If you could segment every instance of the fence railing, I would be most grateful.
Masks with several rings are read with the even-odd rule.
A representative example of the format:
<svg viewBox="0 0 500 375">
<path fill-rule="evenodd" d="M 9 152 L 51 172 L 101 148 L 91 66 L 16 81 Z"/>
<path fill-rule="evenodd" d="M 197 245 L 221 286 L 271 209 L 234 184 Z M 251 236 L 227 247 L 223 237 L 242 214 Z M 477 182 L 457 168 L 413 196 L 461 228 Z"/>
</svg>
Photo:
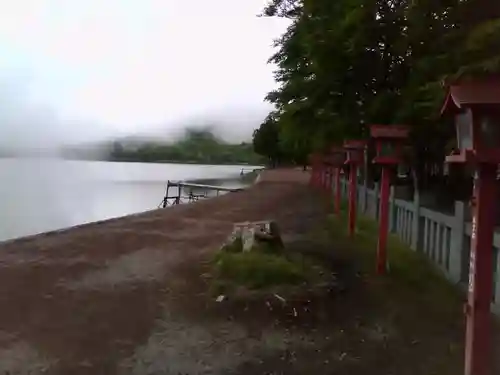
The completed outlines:
<svg viewBox="0 0 500 375">
<path fill-rule="evenodd" d="M 469 209 L 467 202 L 455 201 L 454 214 L 447 214 L 422 207 L 418 193 L 414 196 L 413 201 L 394 198 L 394 188 L 391 188 L 389 204 L 389 231 L 397 236 L 412 249 L 424 253 L 438 268 L 442 270 L 448 279 L 465 287 L 468 281 L 471 232 Z M 358 212 L 378 220 L 380 196 L 377 184 L 374 189 L 370 189 L 363 185 L 358 185 L 357 204 Z M 494 280 L 492 300 L 492 310 L 500 314 L 500 275 L 498 271 L 500 244 L 500 229 L 495 232 L 492 249 L 494 262 L 493 272 Z M 341 179 L 341 195 L 345 200 L 348 196 L 348 181 Z"/>
</svg>

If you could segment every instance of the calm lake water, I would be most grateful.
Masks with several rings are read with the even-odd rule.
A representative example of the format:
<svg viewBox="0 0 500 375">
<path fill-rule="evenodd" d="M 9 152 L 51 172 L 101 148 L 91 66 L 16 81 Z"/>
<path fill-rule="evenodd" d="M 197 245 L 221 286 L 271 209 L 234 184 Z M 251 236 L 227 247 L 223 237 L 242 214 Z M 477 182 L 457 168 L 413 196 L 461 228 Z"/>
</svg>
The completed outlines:
<svg viewBox="0 0 500 375">
<path fill-rule="evenodd" d="M 90 222 L 154 209 L 158 207 L 164 195 L 167 180 L 209 180 L 213 184 L 235 187 L 244 185 L 239 176 L 242 166 L 187 165 L 181 164 L 127 163 L 81 161 L 71 161 L 52 159 L 0 159 L 0 241 Z"/>
</svg>

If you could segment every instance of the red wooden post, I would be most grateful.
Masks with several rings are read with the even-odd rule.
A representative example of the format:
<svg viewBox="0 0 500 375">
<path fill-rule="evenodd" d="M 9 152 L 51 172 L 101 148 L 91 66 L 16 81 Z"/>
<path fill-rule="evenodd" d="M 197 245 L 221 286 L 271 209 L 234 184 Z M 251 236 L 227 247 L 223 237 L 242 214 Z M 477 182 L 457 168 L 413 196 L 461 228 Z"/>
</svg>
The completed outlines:
<svg viewBox="0 0 500 375">
<path fill-rule="evenodd" d="M 334 173 L 334 169 L 330 166 L 328 166 L 328 179 L 327 190 L 328 196 L 331 202 L 333 200 L 332 197 L 333 192 L 332 192 Z"/>
<path fill-rule="evenodd" d="M 465 375 L 492 375 L 491 308 L 493 277 L 493 260 L 492 254 L 495 219 L 495 207 L 497 203 L 497 187 L 496 174 L 500 159 L 500 80 L 493 78 L 486 80 L 466 81 L 458 82 L 450 86 L 441 114 L 447 113 L 455 116 L 458 150 L 447 156 L 446 161 L 450 163 L 465 163 L 472 166 L 476 171 L 473 196 L 471 202 L 473 218 L 472 225 L 468 295 L 465 311 L 467 320 L 465 360 Z"/>
<path fill-rule="evenodd" d="M 357 203 L 357 164 L 352 164 L 350 169 L 349 176 L 349 189 L 348 212 L 348 235 L 352 237 L 355 231 L 356 217 Z"/>
<path fill-rule="evenodd" d="M 318 167 L 317 162 L 314 157 L 313 159 L 313 163 L 312 164 L 313 168 L 312 181 L 312 185 L 314 188 L 317 184 L 318 178 Z"/>
<path fill-rule="evenodd" d="M 330 169 L 328 165 L 324 164 L 324 183 L 323 188 L 326 193 L 327 193 L 330 182 Z"/>
<path fill-rule="evenodd" d="M 340 174 L 341 168 L 337 167 L 335 170 L 335 214 L 339 215 L 340 213 L 341 199 L 341 187 Z"/>
<path fill-rule="evenodd" d="M 326 163 L 321 163 L 323 167 L 323 182 L 321 185 L 321 189 L 326 191 L 326 190 L 328 186 L 328 166 L 324 164 Z"/>
<path fill-rule="evenodd" d="M 327 155 L 326 159 L 329 170 L 329 174 L 328 195 L 331 201 L 334 205 L 334 212 L 339 214 L 340 210 L 340 203 L 341 199 L 340 190 L 340 173 L 341 169 L 345 162 L 346 158 L 346 150 L 342 147 L 332 146 Z"/>
<path fill-rule="evenodd" d="M 387 246 L 388 226 L 389 210 L 388 210 L 390 190 L 390 170 L 386 165 L 382 169 L 380 199 L 379 231 L 377 249 L 377 262 L 376 266 L 377 274 L 382 274 L 386 272 L 387 256 Z"/>
<path fill-rule="evenodd" d="M 324 170 L 323 165 L 321 159 L 321 158 L 318 154 L 317 158 L 319 159 L 317 160 L 318 176 L 317 186 L 320 190 L 322 188 L 324 179 Z"/>
<path fill-rule="evenodd" d="M 314 154 L 314 153 L 309 155 L 309 164 L 311 165 L 311 169 L 310 184 L 313 187 L 317 187 L 319 183 L 319 177 L 320 170 L 319 172 L 318 158 L 317 154 Z"/>
<path fill-rule="evenodd" d="M 403 141 L 408 137 L 409 131 L 409 127 L 402 125 L 370 125 L 370 136 L 376 140 L 376 156 L 373 162 L 382 166 L 379 227 L 376 268 L 377 274 L 384 274 L 386 271 L 387 257 L 387 246 L 389 210 L 389 204 L 391 169 L 400 162 Z"/>
<path fill-rule="evenodd" d="M 323 189 L 325 177 L 323 164 L 320 162 L 318 162 L 319 176 L 318 187 L 320 190 Z"/>
<path fill-rule="evenodd" d="M 495 210 L 497 190 L 496 185 L 496 165 L 486 164 L 481 164 L 478 169 L 478 175 L 474 185 L 473 211 L 468 296 L 466 311 L 467 321 L 465 371 L 466 375 L 485 375 L 491 373 L 491 340 L 490 333 L 491 327 L 490 308 L 493 290 L 493 259 L 492 255 L 494 226 L 495 226 Z"/>
<path fill-rule="evenodd" d="M 348 215 L 348 235 L 353 236 L 355 231 L 357 202 L 357 177 L 358 165 L 363 162 L 364 152 L 366 145 L 366 141 L 362 140 L 351 140 L 343 142 L 347 153 L 347 159 L 345 163 L 350 166 L 349 175 L 349 197 L 348 208 L 349 206 Z"/>
<path fill-rule="evenodd" d="M 328 207 L 330 207 L 331 197 L 330 193 L 331 189 L 331 181 L 332 177 L 331 170 L 330 166 L 327 164 L 325 164 L 325 181 L 324 190 L 326 194 L 327 201 Z"/>
<path fill-rule="evenodd" d="M 316 163 L 316 173 L 315 186 L 316 188 L 320 186 L 321 182 L 322 173 L 321 168 L 317 160 Z"/>
</svg>

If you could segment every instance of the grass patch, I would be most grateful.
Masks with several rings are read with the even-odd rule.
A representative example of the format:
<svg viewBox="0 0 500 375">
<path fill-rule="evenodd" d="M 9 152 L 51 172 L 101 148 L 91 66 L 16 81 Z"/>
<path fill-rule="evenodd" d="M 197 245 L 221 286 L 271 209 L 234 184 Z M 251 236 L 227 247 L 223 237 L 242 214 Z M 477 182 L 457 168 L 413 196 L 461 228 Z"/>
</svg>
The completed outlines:
<svg viewBox="0 0 500 375">
<path fill-rule="evenodd" d="M 412 343 L 409 347 L 399 342 L 402 349 L 401 356 L 406 351 L 421 359 L 420 365 L 434 369 L 426 373 L 441 374 L 454 374 L 462 372 L 463 341 L 464 333 L 462 305 L 464 295 L 462 291 L 448 280 L 442 270 L 422 253 L 413 250 L 395 235 L 389 234 L 387 248 L 388 272 L 384 275 L 376 275 L 376 259 L 378 232 L 378 222 L 366 216 L 358 215 L 355 234 L 351 239 L 347 234 L 347 213 L 343 210 L 339 216 L 331 215 L 318 233 L 326 237 L 325 241 L 336 251 L 337 255 L 355 266 L 362 280 L 361 289 L 357 295 L 368 303 L 369 318 L 383 326 L 392 327 L 394 337 Z"/>
<path fill-rule="evenodd" d="M 358 216 L 355 237 L 350 239 L 347 235 L 347 213 L 342 211 L 340 217 L 333 215 L 329 217 L 327 231 L 336 248 L 344 248 L 346 254 L 355 258 L 356 263 L 362 272 L 384 282 L 383 293 L 390 296 L 391 293 L 400 294 L 403 299 L 407 298 L 419 304 L 425 304 L 430 311 L 447 314 L 452 314 L 460 310 L 460 305 L 462 298 L 462 292 L 447 280 L 442 272 L 422 253 L 414 251 L 393 234 L 389 235 L 387 248 L 388 264 L 388 271 L 385 277 L 375 275 L 376 254 L 378 233 L 378 223 L 373 219 L 360 215 Z"/>
<path fill-rule="evenodd" d="M 234 241 L 224 244 L 220 251 L 222 252 L 233 253 L 238 253 L 242 252 L 243 242 L 241 237 L 235 237 Z"/>
<path fill-rule="evenodd" d="M 297 285 L 316 281 L 321 278 L 322 268 L 311 260 L 300 254 L 295 254 L 287 256 L 280 254 L 269 252 L 254 251 L 237 253 L 224 251 L 219 251 L 216 255 L 213 261 L 213 271 L 214 281 L 212 287 L 214 293 L 220 293 L 237 286 L 243 287 L 254 290 L 286 285 Z"/>
</svg>

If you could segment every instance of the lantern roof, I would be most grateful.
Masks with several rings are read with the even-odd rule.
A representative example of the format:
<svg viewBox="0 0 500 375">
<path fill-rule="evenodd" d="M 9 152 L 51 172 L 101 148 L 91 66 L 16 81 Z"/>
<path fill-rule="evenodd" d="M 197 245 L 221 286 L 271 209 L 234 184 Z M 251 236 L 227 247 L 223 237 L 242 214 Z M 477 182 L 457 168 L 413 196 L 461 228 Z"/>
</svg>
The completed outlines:
<svg viewBox="0 0 500 375">
<path fill-rule="evenodd" d="M 371 124 L 370 127 L 370 133 L 371 137 L 376 138 L 387 138 L 404 139 L 408 137 L 410 131 L 410 127 L 406 125 L 387 125 Z"/>
<path fill-rule="evenodd" d="M 496 77 L 485 80 L 473 80 L 455 83 L 450 85 L 441 111 L 441 115 L 450 112 L 456 112 L 463 108 L 478 106 L 483 106 L 500 105 L 500 79 Z"/>
<path fill-rule="evenodd" d="M 344 143 L 343 147 L 346 149 L 363 149 L 366 147 L 367 143 L 367 141 L 365 140 L 345 140 Z"/>
<path fill-rule="evenodd" d="M 330 153 L 345 153 L 346 151 L 344 147 L 336 146 L 332 146 L 330 149 Z"/>
</svg>

